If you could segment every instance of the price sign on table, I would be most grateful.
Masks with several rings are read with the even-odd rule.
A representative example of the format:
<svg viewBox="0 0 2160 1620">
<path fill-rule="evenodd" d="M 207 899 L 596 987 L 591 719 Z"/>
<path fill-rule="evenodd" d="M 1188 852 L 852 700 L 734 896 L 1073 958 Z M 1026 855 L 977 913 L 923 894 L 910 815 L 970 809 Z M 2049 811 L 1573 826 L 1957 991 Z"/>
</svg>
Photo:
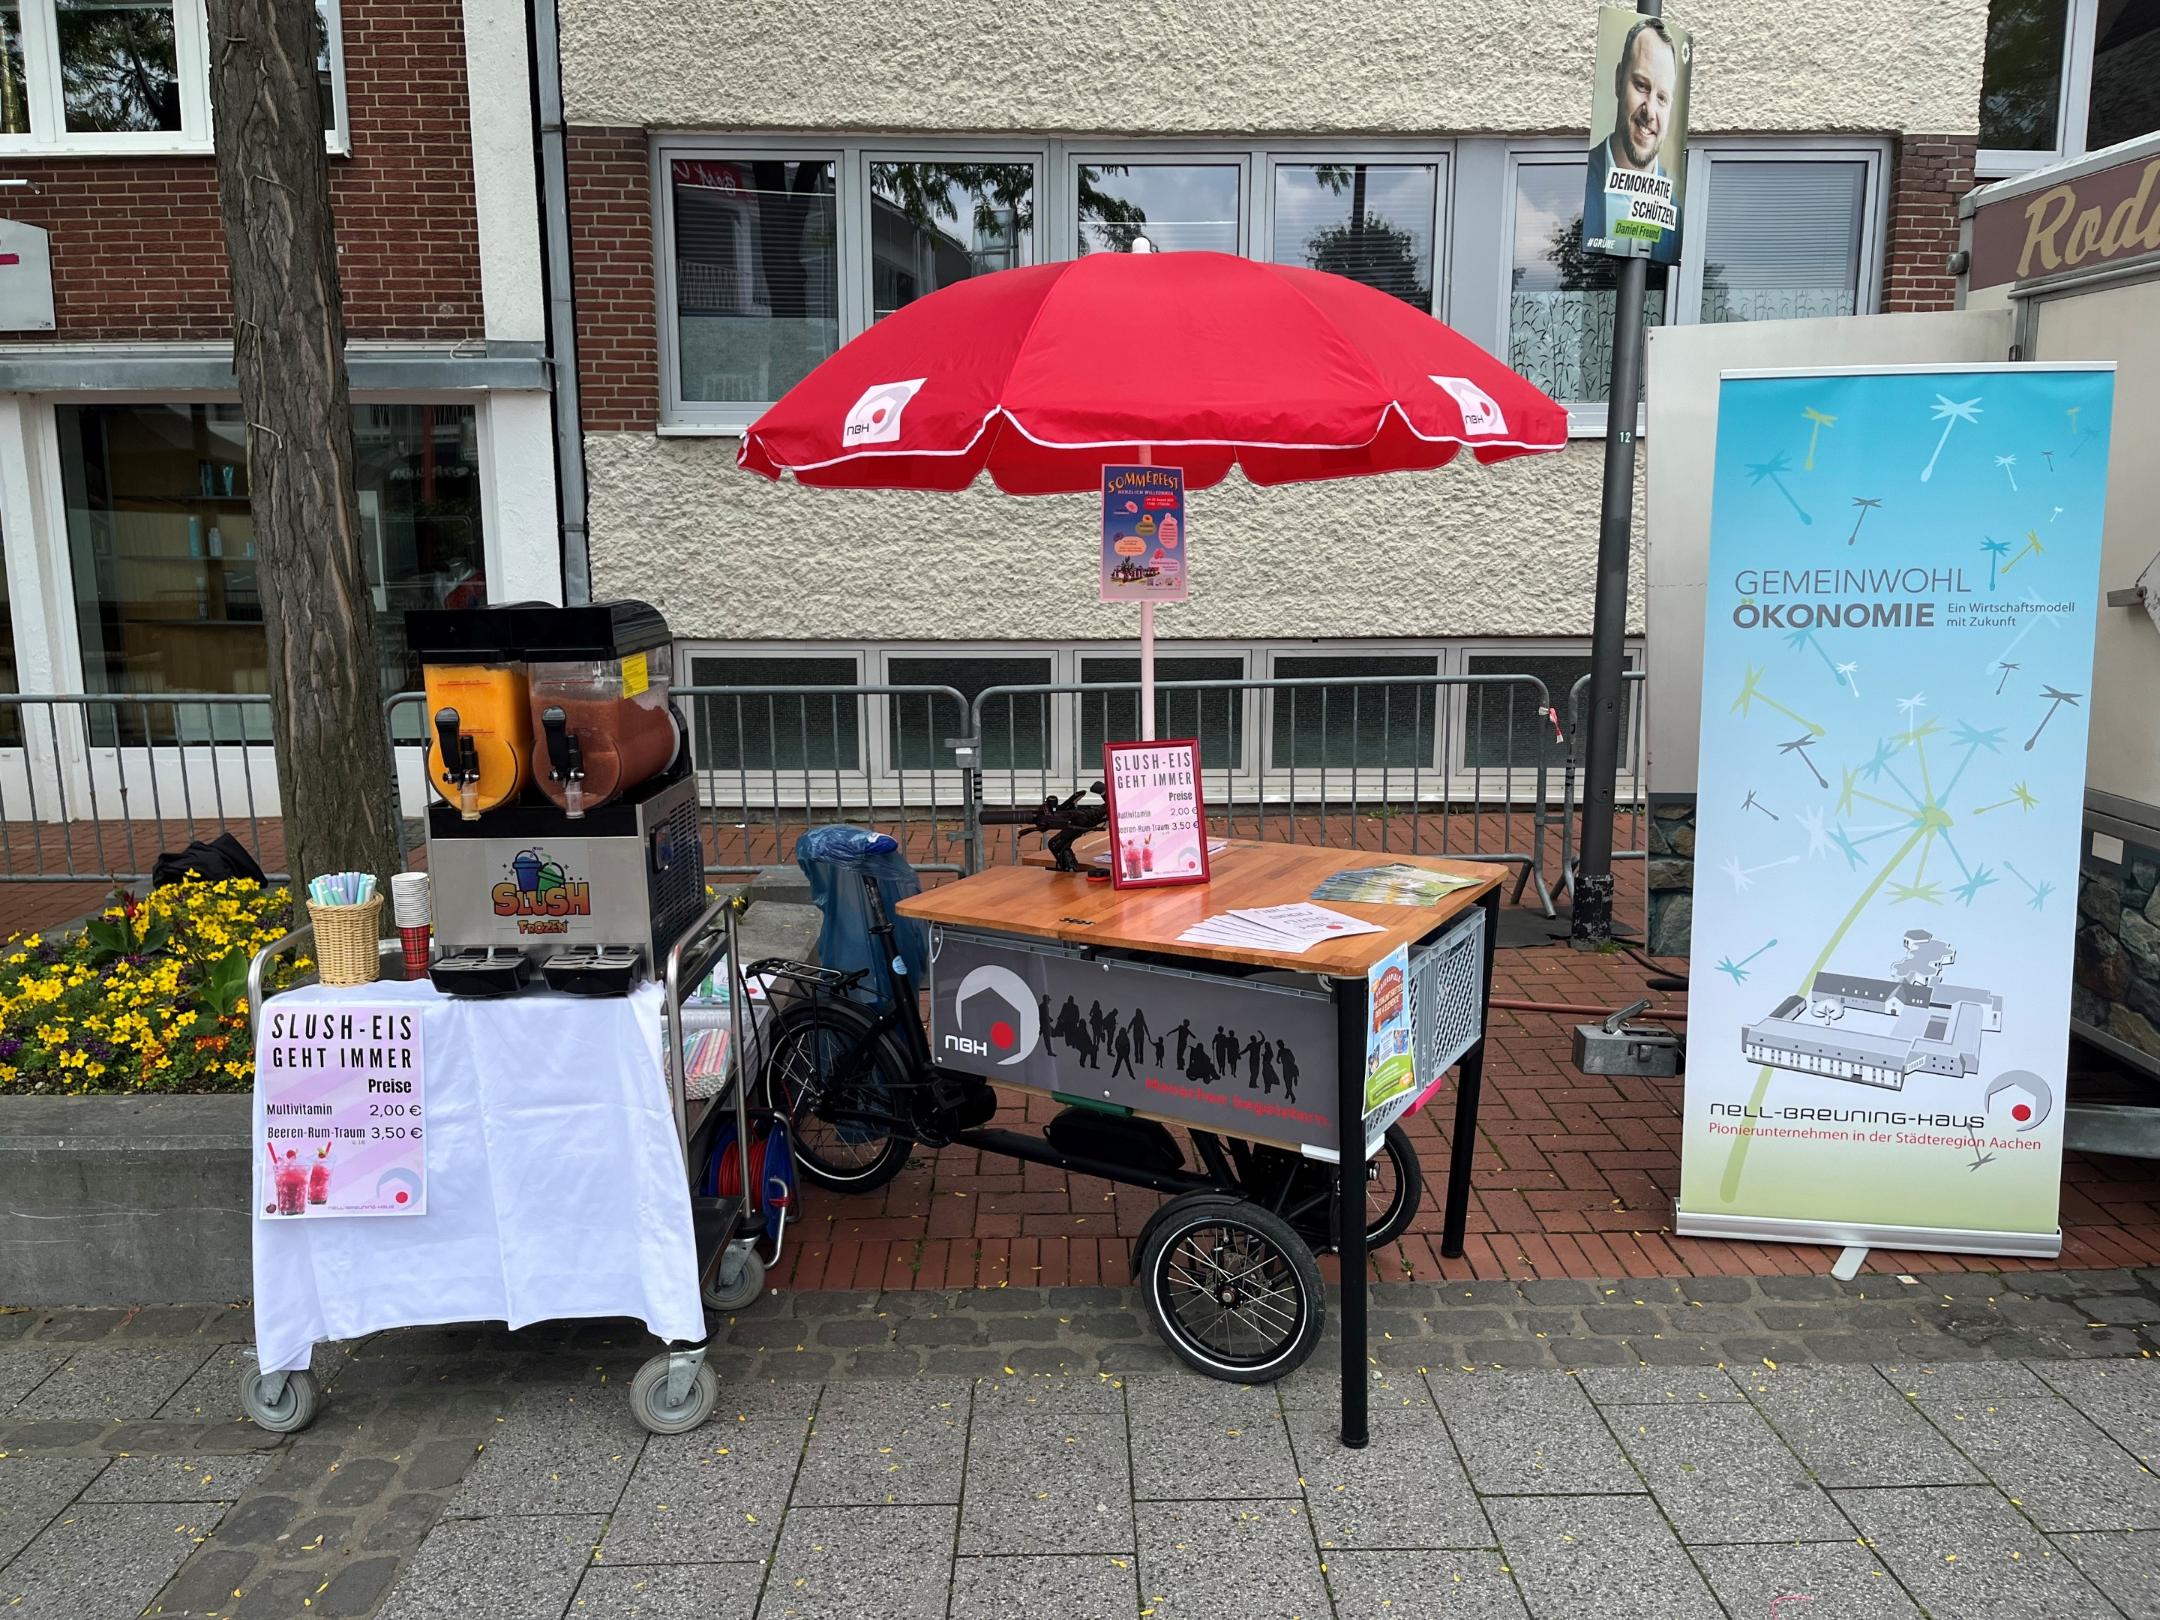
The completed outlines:
<svg viewBox="0 0 2160 1620">
<path fill-rule="evenodd" d="M 265 1220 L 424 1214 L 426 1181 L 424 1070 L 420 1012 L 411 1005 L 270 1005 L 257 1049 L 257 1091 L 264 1142 L 258 1217 Z"/>
<path fill-rule="evenodd" d="M 1196 739 L 1104 745 L 1112 878 L 1117 888 L 1207 882 L 1210 874 Z"/>
</svg>

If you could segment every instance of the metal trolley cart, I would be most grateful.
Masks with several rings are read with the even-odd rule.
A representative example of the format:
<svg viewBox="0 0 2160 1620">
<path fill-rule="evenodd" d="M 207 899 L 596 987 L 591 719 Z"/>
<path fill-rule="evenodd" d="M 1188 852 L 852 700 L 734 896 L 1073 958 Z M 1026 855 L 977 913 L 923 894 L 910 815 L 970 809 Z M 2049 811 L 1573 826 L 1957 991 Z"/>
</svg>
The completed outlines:
<svg viewBox="0 0 2160 1620">
<path fill-rule="evenodd" d="M 875 884 L 866 880 L 878 965 L 861 973 L 771 959 L 753 967 L 790 987 L 792 1003 L 775 1012 L 764 1045 L 763 1102 L 792 1119 L 803 1178 L 833 1192 L 869 1192 L 897 1176 L 914 1145 L 963 1145 L 1171 1194 L 1136 1241 L 1136 1270 L 1149 1314 L 1173 1351 L 1194 1368 L 1229 1382 L 1281 1378 L 1312 1353 L 1326 1312 L 1315 1252 L 1339 1251 L 1344 1279 L 1344 1440 L 1365 1444 L 1365 1256 L 1407 1230 L 1422 1197 L 1418 1157 L 1399 1120 L 1433 1095 L 1450 1065 L 1460 1070 L 1444 1249 L 1460 1254 L 1480 1080 L 1499 879 L 1484 875 L 1437 908 L 1351 907 L 1383 932 L 1330 943 L 1311 960 L 1181 945 L 1177 933 L 1227 904 L 1304 898 L 1320 878 L 1370 859 L 1356 852 L 1231 843 L 1209 887 L 1119 894 L 1074 875 L 1005 867 L 901 901 L 901 914 L 933 925 L 928 987 L 915 984 Z M 1370 1003 L 1365 969 L 1398 945 L 1409 948 L 1408 974 L 1379 993 L 1409 999 L 1416 1083 L 1372 1110 L 1364 1105 Z M 1047 1093 L 1068 1106 L 1039 1137 L 989 1127 L 998 1107 L 991 1081 Z M 1197 1165 L 1191 1165 L 1165 1121 L 1187 1126 Z M 1346 1225 L 1340 1211 L 1359 1201 L 1366 1219 Z M 1341 1165 L 1344 1136 L 1363 1149 Z"/>
<path fill-rule="evenodd" d="M 685 1000 L 733 940 L 737 904 L 726 896 L 706 908 L 668 951 L 663 982 L 662 1060 L 683 1170 L 691 1185 L 690 1209 L 702 1300 L 712 1310 L 736 1310 L 761 1292 L 767 1257 L 760 1249 L 768 1212 L 752 1170 L 750 1118 L 741 1062 L 731 1064 L 732 1079 L 709 1096 L 692 1098 L 685 1056 Z M 632 1413 L 652 1433 L 680 1433 L 704 1423 L 718 1400 L 717 1376 L 705 1360 L 704 1342 L 675 1343 L 648 1358 L 631 1383 Z M 320 1411 L 324 1391 L 310 1370 L 264 1371 L 251 1367 L 243 1376 L 242 1400 L 246 1415 L 266 1430 L 285 1434 L 308 1428 Z M 256 955 L 248 978 L 251 1019 L 260 1022 L 266 973 L 271 961 L 312 943 L 313 926 L 302 926 Z M 731 1059 L 750 1050 L 756 1022 L 739 994 L 731 999 Z M 725 1197 L 702 1192 L 717 1152 L 735 1157 L 733 1191 Z M 387 974 L 396 975 L 397 942 L 385 941 L 381 948 Z M 428 1325 L 441 1317 L 409 1321 L 374 1321 L 373 1328 Z M 732 1145 L 723 1142 L 727 1124 L 733 1125 Z"/>
</svg>

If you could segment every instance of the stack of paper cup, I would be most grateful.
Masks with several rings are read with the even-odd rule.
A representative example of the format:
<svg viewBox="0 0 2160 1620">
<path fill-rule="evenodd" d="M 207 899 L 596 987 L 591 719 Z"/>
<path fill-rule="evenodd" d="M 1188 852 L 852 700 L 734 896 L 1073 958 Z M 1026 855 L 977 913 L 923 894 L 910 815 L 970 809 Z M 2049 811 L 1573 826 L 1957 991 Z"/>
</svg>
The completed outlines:
<svg viewBox="0 0 2160 1620">
<path fill-rule="evenodd" d="M 429 940 L 431 929 L 431 888 L 428 873 L 408 872 L 394 875 L 391 880 L 391 895 L 395 922 L 400 932 L 407 979 L 417 980 L 426 976 L 429 964 Z"/>
</svg>

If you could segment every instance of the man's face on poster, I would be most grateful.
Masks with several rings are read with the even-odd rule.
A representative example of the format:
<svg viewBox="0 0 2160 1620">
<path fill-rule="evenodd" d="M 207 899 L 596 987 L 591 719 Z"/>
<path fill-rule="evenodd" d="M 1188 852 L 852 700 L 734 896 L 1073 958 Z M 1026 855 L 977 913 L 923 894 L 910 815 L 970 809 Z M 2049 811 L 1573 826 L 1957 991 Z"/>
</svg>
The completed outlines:
<svg viewBox="0 0 2160 1620">
<path fill-rule="evenodd" d="M 1648 171 L 1655 165 L 1668 128 L 1677 70 L 1676 53 L 1669 39 L 1648 27 L 1639 30 L 1619 70 L 1618 115 L 1614 144 L 1617 157 L 1626 168 Z"/>
</svg>

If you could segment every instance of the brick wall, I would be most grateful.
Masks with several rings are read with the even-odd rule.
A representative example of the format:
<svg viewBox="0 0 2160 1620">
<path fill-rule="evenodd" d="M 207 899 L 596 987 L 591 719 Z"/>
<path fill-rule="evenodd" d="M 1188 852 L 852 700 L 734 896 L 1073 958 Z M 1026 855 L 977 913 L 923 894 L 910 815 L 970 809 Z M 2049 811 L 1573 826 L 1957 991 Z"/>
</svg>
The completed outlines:
<svg viewBox="0 0 2160 1620">
<path fill-rule="evenodd" d="M 345 0 L 343 19 L 352 156 L 329 159 L 349 337 L 449 341 L 482 335 L 483 327 L 461 16 L 458 0 Z M 51 232 L 57 330 L 17 340 L 221 340 L 230 336 L 229 292 L 212 157 L 3 159 L 0 173 L 31 182 L 0 197 L 0 209 Z"/>
<path fill-rule="evenodd" d="M 1955 282 L 1946 265 L 1957 246 L 1957 203 L 1973 187 L 1977 142 L 1972 136 L 1906 134 L 1896 142 L 1882 308 L 1886 312 L 1946 310 L 1954 306 Z"/>
<path fill-rule="evenodd" d="M 658 419 L 659 384 L 652 240 L 653 218 L 647 138 L 643 129 L 585 128 L 568 130 L 566 141 L 582 416 L 585 431 L 650 431 Z"/>
</svg>

